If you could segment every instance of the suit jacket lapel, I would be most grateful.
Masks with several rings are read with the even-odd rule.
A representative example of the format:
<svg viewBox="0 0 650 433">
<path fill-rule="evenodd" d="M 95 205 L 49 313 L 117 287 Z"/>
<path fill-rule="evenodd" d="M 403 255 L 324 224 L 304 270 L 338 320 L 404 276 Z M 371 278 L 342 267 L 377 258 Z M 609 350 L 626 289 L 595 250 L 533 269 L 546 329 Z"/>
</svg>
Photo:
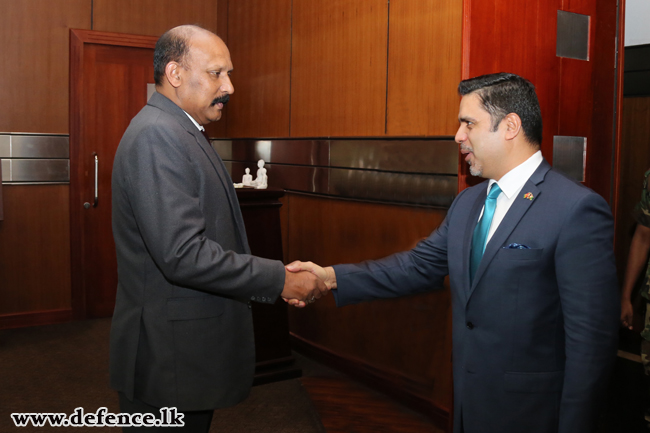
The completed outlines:
<svg viewBox="0 0 650 433">
<path fill-rule="evenodd" d="M 163 95 L 155 92 L 150 99 L 148 104 L 156 107 L 174 116 L 176 119 L 193 138 L 203 151 L 212 164 L 219 179 L 227 193 L 226 195 L 228 199 L 232 216 L 236 223 L 242 248 L 245 253 L 250 253 L 245 227 L 232 181 L 221 159 L 203 134 L 192 122 L 182 109 Z"/>
<path fill-rule="evenodd" d="M 487 245 L 482 259 L 470 289 L 469 296 L 473 292 L 488 266 L 523 217 L 533 204 L 541 192 L 537 186 L 543 180 L 546 173 L 551 167 L 544 159 L 537 169 L 524 185 Z M 528 191 L 535 197 L 531 200 L 523 197 Z M 471 238 L 469 243 L 471 247 Z"/>
<path fill-rule="evenodd" d="M 223 162 L 214 149 L 202 133 L 194 127 L 195 131 L 190 132 L 195 138 L 197 142 L 211 162 L 222 184 L 227 191 L 227 195 L 231 210 L 231 213 L 236 223 L 242 248 L 245 253 L 250 253 L 245 227 L 240 209 L 239 204 L 233 184 Z"/>
<path fill-rule="evenodd" d="M 484 182 L 480 185 L 481 189 L 473 205 L 466 224 L 465 234 L 463 240 L 463 269 L 468 270 L 464 274 L 462 284 L 464 295 L 466 296 L 466 300 L 469 299 L 471 285 L 470 278 L 470 259 L 473 234 L 478 221 L 479 216 L 484 205 L 487 195 L 487 190 L 488 182 Z"/>
</svg>

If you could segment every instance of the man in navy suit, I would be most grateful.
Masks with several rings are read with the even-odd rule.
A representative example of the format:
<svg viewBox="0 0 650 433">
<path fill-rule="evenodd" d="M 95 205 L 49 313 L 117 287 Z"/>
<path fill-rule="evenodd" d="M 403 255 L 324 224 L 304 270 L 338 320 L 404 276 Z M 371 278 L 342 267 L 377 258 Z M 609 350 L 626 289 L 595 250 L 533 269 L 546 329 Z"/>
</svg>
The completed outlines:
<svg viewBox="0 0 650 433">
<path fill-rule="evenodd" d="M 461 192 L 452 204 L 442 225 L 413 249 L 380 260 L 323 268 L 310 263 L 293 263 L 288 270 L 311 270 L 333 288 L 338 307 L 379 298 L 395 297 L 442 288 L 444 276 L 450 275 L 453 313 L 454 433 L 585 433 L 595 430 L 598 403 L 603 395 L 616 353 L 619 303 L 613 251 L 613 222 L 609 206 L 602 197 L 551 168 L 541 155 L 542 126 L 541 113 L 533 84 L 517 75 L 500 72 L 460 82 L 459 128 L 455 138 L 472 174 L 488 180 Z"/>
</svg>

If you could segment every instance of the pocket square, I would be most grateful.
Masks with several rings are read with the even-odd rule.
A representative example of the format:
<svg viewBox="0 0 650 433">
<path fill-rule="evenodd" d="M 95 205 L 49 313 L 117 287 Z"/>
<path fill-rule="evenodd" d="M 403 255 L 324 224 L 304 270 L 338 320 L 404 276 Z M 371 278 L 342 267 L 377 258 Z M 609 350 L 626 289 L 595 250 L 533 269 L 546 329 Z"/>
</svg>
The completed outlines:
<svg viewBox="0 0 650 433">
<path fill-rule="evenodd" d="M 529 249 L 531 248 L 526 245 L 516 243 L 512 243 L 507 246 L 503 247 L 505 249 Z"/>
</svg>

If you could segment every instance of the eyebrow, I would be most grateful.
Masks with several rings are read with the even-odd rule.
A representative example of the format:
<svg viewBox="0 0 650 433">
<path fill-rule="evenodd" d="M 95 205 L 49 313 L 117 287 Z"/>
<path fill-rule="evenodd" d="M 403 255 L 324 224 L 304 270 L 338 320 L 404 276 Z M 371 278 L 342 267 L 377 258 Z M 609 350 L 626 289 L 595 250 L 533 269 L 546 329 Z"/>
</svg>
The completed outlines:
<svg viewBox="0 0 650 433">
<path fill-rule="evenodd" d="M 223 64 L 212 64 L 207 67 L 207 70 L 212 71 L 224 71 L 231 72 L 235 69 L 233 68 L 228 68 L 228 66 Z"/>
<path fill-rule="evenodd" d="M 470 123 L 468 122 L 476 123 L 476 119 L 469 117 L 459 117 L 459 122 L 462 123 Z"/>
</svg>

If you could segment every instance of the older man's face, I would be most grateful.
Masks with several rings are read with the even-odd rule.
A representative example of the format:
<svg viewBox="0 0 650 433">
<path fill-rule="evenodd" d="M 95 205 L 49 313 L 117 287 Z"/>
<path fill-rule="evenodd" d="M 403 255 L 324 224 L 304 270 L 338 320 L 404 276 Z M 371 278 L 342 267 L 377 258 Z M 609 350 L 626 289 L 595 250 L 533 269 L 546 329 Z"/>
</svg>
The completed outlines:
<svg viewBox="0 0 650 433">
<path fill-rule="evenodd" d="M 221 39 L 211 34 L 200 34 L 191 38 L 189 57 L 187 61 L 187 69 L 180 68 L 183 79 L 182 83 L 178 91 L 182 101 L 182 108 L 200 124 L 205 125 L 221 118 L 223 108 L 229 97 L 235 91 L 230 79 L 230 74 L 233 68 L 228 49 Z"/>
</svg>

